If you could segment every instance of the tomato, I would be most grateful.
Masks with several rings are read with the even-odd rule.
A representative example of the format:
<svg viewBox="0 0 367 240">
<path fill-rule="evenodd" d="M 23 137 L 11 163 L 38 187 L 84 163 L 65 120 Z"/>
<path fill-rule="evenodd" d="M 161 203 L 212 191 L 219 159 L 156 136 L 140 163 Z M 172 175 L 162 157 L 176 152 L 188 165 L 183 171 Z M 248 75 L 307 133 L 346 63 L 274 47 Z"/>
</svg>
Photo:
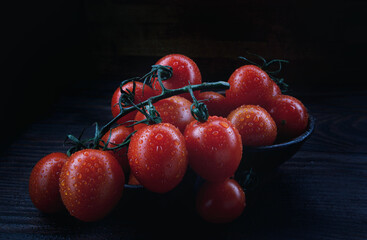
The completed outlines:
<svg viewBox="0 0 367 240">
<path fill-rule="evenodd" d="M 232 179 L 227 179 L 222 182 L 205 182 L 200 188 L 197 194 L 196 201 L 196 207 L 197 211 L 202 218 L 209 222 L 216 223 L 224 223 L 233 221 L 241 215 L 246 205 L 245 193 L 238 183 Z"/>
<path fill-rule="evenodd" d="M 308 114 L 307 110 L 301 101 L 291 96 L 285 95 L 279 95 L 274 98 L 273 101 L 268 104 L 267 109 L 270 114 L 274 120 L 277 126 L 278 134 L 278 138 L 282 141 L 291 139 L 300 135 L 305 132 L 308 124 Z"/>
<path fill-rule="evenodd" d="M 68 159 L 67 155 L 63 153 L 56 152 L 48 155 L 44 157 L 36 164 L 32 170 L 29 181 L 29 191 L 30 197 L 34 205 L 40 210 L 46 213 L 53 213 L 65 209 L 63 204 L 61 198 L 59 191 L 59 178 L 61 170 L 64 164 Z"/>
<path fill-rule="evenodd" d="M 163 57 L 157 61 L 156 65 L 171 66 L 173 70 L 173 74 L 172 77 L 164 81 L 163 80 L 163 85 L 168 89 L 175 89 L 183 87 L 189 84 L 194 85 L 202 83 L 201 73 L 198 67 L 194 61 L 188 57 L 180 54 L 171 54 Z M 192 99 L 189 93 L 179 95 L 191 101 Z M 154 85 L 157 90 L 161 91 L 161 87 L 158 81 L 155 81 L 155 85 Z M 196 92 L 195 93 L 196 96 Z"/>
<path fill-rule="evenodd" d="M 242 138 L 242 142 L 244 146 L 264 146 L 273 144 L 276 139 L 277 133 L 277 129 L 276 125 L 274 121 L 268 112 L 263 108 L 259 106 L 249 105 L 243 105 L 230 113 L 227 119 L 236 127 L 240 134 Z"/>
<path fill-rule="evenodd" d="M 230 85 L 230 89 L 226 90 L 226 98 L 228 102 L 227 104 L 232 107 L 232 110 L 242 105 L 264 105 L 266 101 L 273 92 L 273 82 L 272 80 L 265 71 L 258 67 L 253 65 L 245 65 L 235 70 L 230 77 L 228 81 Z"/>
<path fill-rule="evenodd" d="M 228 114 L 228 109 L 225 102 L 226 101 L 225 97 L 221 94 L 216 92 L 209 91 L 207 92 L 202 92 L 197 95 L 197 100 L 200 100 L 204 102 L 208 109 L 209 115 L 226 117 Z"/>
<path fill-rule="evenodd" d="M 132 128 L 128 128 L 124 126 L 121 125 L 114 128 L 108 132 L 102 137 L 102 140 L 105 144 L 109 139 L 109 145 L 108 143 L 107 147 L 112 148 L 119 144 L 122 144 L 128 136 L 128 135 L 132 133 Z M 113 150 L 107 151 L 110 153 L 117 159 L 123 170 L 125 174 L 129 172 L 130 169 L 127 156 L 127 146 L 125 147 L 120 148 L 117 150 Z"/>
<path fill-rule="evenodd" d="M 180 183 L 184 176 L 188 165 L 187 152 L 185 144 L 185 140 L 178 128 L 168 123 L 161 123 L 148 126 L 137 131 L 131 139 L 128 151 L 128 156 L 131 169 L 131 172 L 144 187 L 153 192 L 164 193 L 169 191 L 176 187 Z"/>
<path fill-rule="evenodd" d="M 111 211 L 121 198 L 124 186 L 124 174 L 121 167 L 116 159 L 109 153 L 104 151 L 92 149 L 85 149 L 72 154 L 69 159 L 65 164 L 62 169 L 60 177 L 60 193 L 64 204 L 71 215 L 82 221 L 95 221 L 103 218 Z"/>
<path fill-rule="evenodd" d="M 137 104 L 144 101 L 153 96 L 156 94 L 154 90 L 147 85 L 142 84 L 144 83 L 139 82 L 135 82 L 136 86 L 135 87 L 135 94 L 134 103 Z M 112 97 L 111 104 L 111 109 L 113 117 L 116 117 L 120 112 L 119 102 L 121 94 L 121 92 L 120 88 L 117 88 L 114 93 Z M 135 116 L 137 111 L 133 111 L 120 118 L 117 122 L 119 124 L 123 124 L 130 120 L 133 120 Z M 122 86 L 123 91 L 124 90 L 128 90 L 133 91 L 134 82 L 128 82 Z M 132 123 L 128 123 L 128 125 L 130 124 Z"/>
<path fill-rule="evenodd" d="M 161 100 L 154 104 L 155 108 L 159 112 L 162 122 L 169 123 L 179 128 L 179 130 L 183 133 L 186 127 L 190 122 L 194 120 L 193 116 L 192 116 L 190 108 L 192 104 L 189 100 L 179 96 L 173 96 L 168 98 Z M 138 112 L 135 117 L 135 121 L 140 121 L 146 118 L 142 113 Z M 134 130 L 137 130 L 141 128 L 146 126 L 146 124 L 139 124 L 134 126 Z"/>
<path fill-rule="evenodd" d="M 202 123 L 197 121 L 193 121 L 186 127 L 184 135 L 189 156 L 189 163 L 192 169 L 201 177 L 209 181 L 222 181 L 234 174 L 238 167 L 242 156 L 242 144 L 241 137 L 236 128 L 225 118 L 214 116 L 210 116 L 207 121 Z"/>
</svg>

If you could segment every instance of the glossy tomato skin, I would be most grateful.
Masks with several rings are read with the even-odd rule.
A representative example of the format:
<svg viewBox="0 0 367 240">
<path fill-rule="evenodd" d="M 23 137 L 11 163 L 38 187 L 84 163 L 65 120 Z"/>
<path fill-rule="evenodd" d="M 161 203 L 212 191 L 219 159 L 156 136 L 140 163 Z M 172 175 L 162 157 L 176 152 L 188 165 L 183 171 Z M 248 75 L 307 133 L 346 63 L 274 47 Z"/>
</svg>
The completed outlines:
<svg viewBox="0 0 367 240">
<path fill-rule="evenodd" d="M 135 96 L 134 103 L 137 104 L 144 101 L 153 96 L 157 94 L 155 92 L 153 89 L 146 85 L 144 86 L 144 84 L 140 82 L 135 82 L 136 86 L 135 87 Z M 111 102 L 111 109 L 113 117 L 116 117 L 120 112 L 119 102 L 121 95 L 121 91 L 119 87 L 115 90 L 115 91 L 112 97 Z M 119 124 L 123 124 L 127 122 L 125 121 L 133 120 L 135 116 L 137 111 L 133 111 L 120 118 L 117 122 Z M 133 91 L 133 86 L 134 86 L 133 82 L 129 82 L 122 86 L 123 91 L 129 89 L 127 90 Z M 128 123 L 125 125 L 129 125 L 132 123 Z"/>
<path fill-rule="evenodd" d="M 268 112 L 263 108 L 259 106 L 251 105 L 243 105 L 234 110 L 229 114 L 227 118 L 236 128 L 239 132 L 241 136 L 243 145 L 246 146 L 264 146 L 273 144 L 275 142 L 277 135 L 277 128 L 276 124 Z"/>
<path fill-rule="evenodd" d="M 189 163 L 192 169 L 200 176 L 206 180 L 211 181 L 222 181 L 234 174 L 240 163 L 242 155 L 242 141 L 237 129 L 227 119 L 215 116 L 210 116 L 206 122 L 201 123 L 197 121 L 193 121 L 186 127 L 184 135 L 189 156 Z"/>
<path fill-rule="evenodd" d="M 192 104 L 189 100 L 179 96 L 173 96 L 159 101 L 154 104 L 156 109 L 159 113 L 163 123 L 169 123 L 179 128 L 179 130 L 183 133 L 186 127 L 190 122 L 194 120 L 193 116 L 192 116 L 190 108 Z M 142 113 L 138 112 L 135 117 L 135 121 L 140 121 L 146 118 Z M 134 130 L 137 130 L 148 125 L 144 124 L 138 124 L 134 126 Z"/>
<path fill-rule="evenodd" d="M 241 215 L 246 205 L 246 200 L 244 191 L 236 181 L 232 179 L 227 179 L 222 182 L 205 182 L 200 188 L 197 194 L 196 201 L 196 207 L 197 211 L 201 217 L 205 220 L 209 222 L 216 223 L 225 223 L 233 221 Z"/>
<path fill-rule="evenodd" d="M 226 97 L 228 106 L 232 107 L 232 110 L 242 105 L 264 105 L 266 101 L 273 92 L 273 82 L 271 78 L 267 74 L 267 73 L 260 68 L 256 66 L 252 65 L 245 65 L 235 70 L 230 77 L 228 81 L 230 85 L 230 89 L 226 90 Z"/>
<path fill-rule="evenodd" d="M 119 144 L 122 144 L 128 136 L 132 133 L 133 129 L 121 125 L 114 128 L 108 132 L 102 137 L 102 141 L 106 144 L 109 139 L 109 143 L 106 147 L 112 148 Z M 118 161 L 126 175 L 129 172 L 130 168 L 128 161 L 127 154 L 127 146 L 121 148 L 117 150 L 109 150 L 108 152 L 114 156 Z M 102 145 L 104 145 L 103 142 Z"/>
<path fill-rule="evenodd" d="M 86 222 L 99 220 L 106 216 L 115 206 L 121 198 L 124 186 L 124 174 L 121 167 L 116 159 L 109 153 L 104 151 L 91 149 L 85 149 L 72 154 L 69 159 L 65 164 L 62 169 L 60 177 L 60 192 L 63 202 L 70 214 L 78 219 Z"/>
<path fill-rule="evenodd" d="M 217 116 L 226 117 L 228 114 L 228 109 L 226 105 L 226 101 L 225 96 L 219 93 L 211 91 L 207 91 L 209 92 L 202 92 L 197 95 L 197 100 L 201 100 L 206 105 L 208 109 L 209 115 L 213 116 Z"/>
<path fill-rule="evenodd" d="M 188 57 L 184 55 L 180 54 L 171 54 L 163 57 L 156 62 L 156 65 L 171 66 L 173 70 L 173 74 L 172 77 L 164 81 L 163 80 L 163 85 L 168 89 L 175 89 L 183 87 L 189 84 L 194 85 L 202 83 L 201 73 L 198 67 L 194 61 Z M 155 81 L 155 88 L 161 93 L 161 87 L 158 81 Z M 192 99 L 189 93 L 179 95 L 191 101 Z"/>
<path fill-rule="evenodd" d="M 131 172 L 144 187 L 153 192 L 162 193 L 168 192 L 177 186 L 181 181 L 185 175 L 188 163 L 187 152 L 183 135 L 176 127 L 168 123 L 161 123 L 159 124 L 151 125 L 141 129 L 135 133 L 131 140 L 128 151 L 128 156 L 131 169 Z"/>
<path fill-rule="evenodd" d="M 48 213 L 54 213 L 65 209 L 64 205 L 63 205 L 59 191 L 59 178 L 61 170 L 63 166 L 68 159 L 67 155 L 59 152 L 55 152 L 48 155 L 44 157 L 36 164 L 32 170 L 29 181 L 29 191 L 30 197 L 33 203 L 37 208 L 43 212 Z"/>
<path fill-rule="evenodd" d="M 267 109 L 270 114 L 274 120 L 277 126 L 278 132 L 278 137 L 280 141 L 288 140 L 296 137 L 304 133 L 307 127 L 308 123 L 308 114 L 307 110 L 301 101 L 294 97 L 287 95 L 280 95 L 275 97 L 273 101 L 268 104 Z"/>
</svg>

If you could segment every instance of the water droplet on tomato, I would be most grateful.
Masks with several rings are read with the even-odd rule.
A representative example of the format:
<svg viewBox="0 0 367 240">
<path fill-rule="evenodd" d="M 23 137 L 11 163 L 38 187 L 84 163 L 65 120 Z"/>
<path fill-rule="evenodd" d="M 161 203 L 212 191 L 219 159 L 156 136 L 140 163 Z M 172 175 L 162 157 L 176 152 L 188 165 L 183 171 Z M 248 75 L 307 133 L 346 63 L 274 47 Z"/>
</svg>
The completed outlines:
<svg viewBox="0 0 367 240">
<path fill-rule="evenodd" d="M 225 128 L 228 128 L 229 126 L 229 124 L 225 122 L 220 122 L 219 124 Z"/>
<path fill-rule="evenodd" d="M 158 140 L 162 140 L 163 139 L 163 135 L 160 133 L 159 133 L 154 137 Z"/>
</svg>

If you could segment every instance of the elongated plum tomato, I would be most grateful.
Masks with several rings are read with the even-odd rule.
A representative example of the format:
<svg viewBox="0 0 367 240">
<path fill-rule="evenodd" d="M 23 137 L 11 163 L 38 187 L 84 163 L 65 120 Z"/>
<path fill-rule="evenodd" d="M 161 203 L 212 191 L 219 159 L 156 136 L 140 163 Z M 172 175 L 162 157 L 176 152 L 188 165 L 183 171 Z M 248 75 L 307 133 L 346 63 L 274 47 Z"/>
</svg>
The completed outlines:
<svg viewBox="0 0 367 240">
<path fill-rule="evenodd" d="M 197 95 L 197 100 L 200 100 L 204 102 L 208 109 L 209 115 L 214 116 L 219 116 L 226 117 L 228 114 L 228 108 L 226 105 L 225 101 L 226 101 L 225 97 L 221 94 L 216 92 L 210 91 L 206 91 L 208 92 L 202 92 Z"/>
<path fill-rule="evenodd" d="M 128 136 L 128 135 L 132 133 L 132 128 L 128 128 L 124 126 L 121 125 L 114 128 L 105 134 L 102 138 L 102 145 L 104 145 L 108 142 L 107 148 L 113 148 L 117 146 L 115 145 L 121 144 L 123 143 Z M 123 147 L 116 150 L 109 150 L 108 152 L 112 154 L 118 161 L 126 175 L 129 172 L 130 168 L 128 161 L 127 154 L 127 146 Z"/>
<path fill-rule="evenodd" d="M 277 126 L 278 133 L 278 137 L 280 141 L 285 141 L 296 137 L 302 134 L 306 130 L 308 123 L 308 114 L 307 110 L 301 101 L 294 97 L 286 95 L 280 95 L 275 97 L 273 101 L 268 104 L 267 109 L 270 114 L 274 120 Z"/>
<path fill-rule="evenodd" d="M 226 91 L 226 95 L 227 103 L 232 109 L 232 110 L 242 105 L 258 105 L 263 106 L 273 91 L 273 82 L 266 72 L 260 68 L 256 66 L 252 65 L 245 65 L 235 70 L 230 77 L 228 81 L 230 85 L 230 89 Z"/>
<path fill-rule="evenodd" d="M 176 187 L 181 181 L 185 175 L 188 163 L 187 154 L 184 137 L 178 128 L 168 123 L 162 123 L 148 126 L 137 131 L 131 139 L 128 151 L 128 156 L 131 169 L 131 172 L 144 187 L 153 192 L 164 193 L 169 191 Z"/>
<path fill-rule="evenodd" d="M 168 98 L 161 100 L 154 104 L 155 108 L 159 113 L 163 123 L 169 123 L 179 128 L 179 130 L 183 133 L 186 127 L 190 122 L 194 120 L 193 116 L 192 116 L 190 108 L 192 104 L 189 100 L 179 96 L 173 96 Z M 137 112 L 135 117 L 135 121 L 140 121 L 146 118 L 141 112 Z M 148 125 L 144 124 L 138 124 L 134 126 L 134 130 L 137 130 Z"/>
<path fill-rule="evenodd" d="M 134 103 L 137 104 L 144 101 L 153 96 L 156 94 L 154 90 L 148 86 L 140 82 L 135 82 L 135 96 Z M 121 95 L 121 91 L 119 87 L 115 90 L 115 91 L 112 97 L 111 104 L 111 109 L 113 117 L 116 117 L 120 112 L 119 102 Z M 130 120 L 133 120 L 135 116 L 137 111 L 133 111 L 120 118 L 117 122 L 119 124 L 123 124 Z M 132 92 L 134 88 L 134 84 L 133 82 L 129 82 L 122 86 L 123 91 L 124 90 L 128 90 Z M 127 125 L 131 124 L 132 123 L 128 123 Z"/>
<path fill-rule="evenodd" d="M 246 146 L 264 146 L 273 144 L 276 139 L 277 133 L 277 129 L 276 125 L 274 121 L 268 112 L 263 108 L 259 106 L 249 105 L 243 105 L 234 110 L 229 114 L 227 118 L 236 128 L 239 132 L 241 136 L 243 145 Z"/>
<path fill-rule="evenodd" d="M 53 213 L 65 209 L 63 204 L 61 198 L 59 191 L 59 178 L 61 170 L 64 164 L 68 159 L 67 155 L 63 153 L 56 152 L 48 155 L 44 157 L 36 164 L 32 170 L 29 181 L 29 191 L 30 197 L 33 203 L 37 208 L 43 212 L 48 213 Z"/>
<path fill-rule="evenodd" d="M 171 54 L 163 57 L 156 62 L 156 65 L 171 66 L 173 70 L 173 74 L 172 77 L 164 81 L 163 80 L 163 85 L 168 89 L 175 89 L 183 87 L 189 84 L 194 85 L 201 84 L 202 80 L 200 71 L 198 67 L 194 61 L 188 57 L 184 55 L 178 54 Z M 179 95 L 191 101 L 191 97 L 189 93 L 186 93 Z M 155 87 L 160 93 L 161 87 L 158 81 L 155 81 Z M 193 93 L 196 95 L 196 91 Z"/>
<path fill-rule="evenodd" d="M 246 205 L 245 193 L 238 183 L 232 179 L 227 179 L 222 182 L 205 182 L 200 188 L 197 195 L 196 200 L 196 207 L 197 211 L 202 218 L 209 222 L 216 223 L 224 223 L 233 221 L 241 215 Z"/>
<path fill-rule="evenodd" d="M 223 181 L 233 175 L 237 169 L 241 160 L 242 154 L 242 144 L 241 137 L 236 128 L 225 118 L 214 116 L 210 116 L 207 121 L 202 123 L 197 121 L 193 121 L 186 127 L 184 135 L 189 156 L 189 163 L 193 170 L 200 176 L 206 180 L 211 181 Z"/>
<path fill-rule="evenodd" d="M 65 164 L 62 169 L 60 177 L 60 193 L 64 204 L 71 215 L 82 221 L 95 221 L 103 218 L 112 210 L 121 198 L 124 186 L 124 174 L 121 167 L 116 159 L 109 153 L 104 151 L 92 149 L 85 149 L 72 154 L 69 159 Z"/>
</svg>

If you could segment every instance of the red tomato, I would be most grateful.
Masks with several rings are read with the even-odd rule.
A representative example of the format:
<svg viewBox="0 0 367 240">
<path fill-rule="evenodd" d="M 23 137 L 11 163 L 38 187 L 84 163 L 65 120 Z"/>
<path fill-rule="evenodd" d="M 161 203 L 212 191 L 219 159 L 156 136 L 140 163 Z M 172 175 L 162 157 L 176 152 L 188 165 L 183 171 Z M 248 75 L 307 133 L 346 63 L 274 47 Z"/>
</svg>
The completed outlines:
<svg viewBox="0 0 367 240">
<path fill-rule="evenodd" d="M 264 146 L 273 144 L 276 139 L 277 133 L 277 129 L 276 125 L 274 121 L 268 112 L 263 108 L 259 106 L 249 105 L 244 105 L 231 112 L 227 118 L 238 130 L 242 138 L 242 142 L 244 146 Z"/>
<path fill-rule="evenodd" d="M 60 193 L 64 204 L 71 215 L 83 221 L 95 221 L 103 218 L 112 210 L 121 198 L 124 186 L 124 174 L 121 167 L 116 159 L 109 153 L 104 151 L 92 149 L 86 149 L 77 152 L 70 156 L 69 160 L 65 164 L 62 169 L 60 177 Z"/>
<path fill-rule="evenodd" d="M 137 104 L 146 100 L 151 97 L 155 95 L 155 91 L 147 85 L 144 86 L 144 84 L 140 82 L 135 82 L 136 85 L 135 90 L 135 96 L 134 103 Z M 119 102 L 121 94 L 121 92 L 120 88 L 117 88 L 114 93 L 112 97 L 111 104 L 111 109 L 113 117 L 116 117 L 120 112 Z M 133 120 L 136 114 L 136 111 L 133 111 L 122 117 L 116 122 L 119 124 L 124 124 L 126 121 Z M 122 86 L 123 91 L 129 89 L 127 90 L 133 91 L 133 82 L 129 82 Z M 143 85 L 144 87 L 144 92 L 143 89 Z M 130 124 L 132 123 L 128 123 L 128 125 Z"/>
<path fill-rule="evenodd" d="M 279 139 L 284 141 L 298 136 L 305 132 L 308 124 L 308 114 L 307 110 L 301 101 L 291 96 L 285 95 L 280 95 L 275 97 L 273 101 L 268 104 L 267 109 L 270 114 L 274 120 L 277 126 Z"/>
<path fill-rule="evenodd" d="M 187 126 L 184 134 L 189 157 L 189 164 L 195 172 L 203 178 L 209 181 L 222 181 L 234 174 L 238 167 L 242 157 L 242 144 L 241 137 L 236 128 L 225 118 L 214 116 L 210 116 L 206 122 L 201 123 L 197 121 L 193 121 Z"/>
<path fill-rule="evenodd" d="M 190 108 L 192 104 L 189 100 L 179 96 L 172 96 L 172 97 L 160 100 L 154 104 L 155 108 L 159 113 L 163 123 L 169 123 L 179 128 L 179 130 L 183 133 L 186 127 L 190 122 L 194 120 L 193 116 L 192 116 Z M 135 121 L 140 121 L 146 118 L 142 113 L 138 112 L 135 117 Z M 137 130 L 148 125 L 144 124 L 139 124 L 134 126 L 134 130 Z"/>
<path fill-rule="evenodd" d="M 144 187 L 153 192 L 164 193 L 170 191 L 180 183 L 186 171 L 188 163 L 187 154 L 184 137 L 176 127 L 168 123 L 161 123 L 148 126 L 137 131 L 131 139 L 128 151 L 128 156 L 131 169 L 131 172 Z"/>
<path fill-rule="evenodd" d="M 226 101 L 225 97 L 221 94 L 216 92 L 209 91 L 207 92 L 202 92 L 197 95 L 197 100 L 203 100 L 208 109 L 209 115 L 214 116 L 219 116 L 226 117 L 228 114 L 228 109 L 226 105 Z"/>
<path fill-rule="evenodd" d="M 128 136 L 128 135 L 132 133 L 132 128 L 128 128 L 124 126 L 121 125 L 113 129 L 105 134 L 102 138 L 102 139 L 106 144 L 109 138 L 109 143 L 106 147 L 112 148 L 119 144 L 122 144 Z M 130 169 L 127 156 L 127 146 L 117 150 L 113 150 L 107 151 L 110 153 L 117 159 L 123 170 L 125 174 L 129 172 Z"/>
<path fill-rule="evenodd" d="M 246 205 L 245 193 L 238 183 L 232 179 L 228 179 L 223 182 L 205 182 L 200 188 L 197 195 L 196 200 L 196 207 L 197 211 L 202 218 L 209 222 L 216 223 L 224 223 L 233 221 L 241 215 Z"/>
<path fill-rule="evenodd" d="M 267 73 L 260 68 L 256 66 L 252 65 L 245 65 L 235 70 L 230 77 L 228 81 L 230 85 L 230 89 L 226 91 L 226 98 L 228 103 L 232 108 L 232 110 L 242 105 L 264 105 L 268 97 L 272 94 L 273 90 L 273 82 L 271 78 L 267 74 Z"/>
<path fill-rule="evenodd" d="M 29 184 L 29 191 L 30 197 L 34 205 L 40 210 L 47 213 L 52 213 L 60 211 L 64 208 L 59 191 L 59 178 L 61 170 L 64 164 L 68 159 L 67 155 L 63 153 L 55 152 L 57 153 L 52 153 L 44 157 L 36 164 L 32 170 L 30 177 Z"/>
<path fill-rule="evenodd" d="M 157 61 L 156 65 L 171 66 L 173 70 L 173 74 L 172 77 L 164 81 L 163 80 L 163 85 L 168 89 L 175 89 L 183 87 L 189 84 L 194 85 L 201 84 L 202 80 L 200 71 L 198 67 L 194 61 L 186 56 L 179 54 L 171 54 L 165 56 Z M 179 95 L 191 101 L 192 99 L 189 93 Z M 161 87 L 158 81 L 155 81 L 155 85 L 154 85 L 157 90 L 161 91 Z"/>
</svg>

